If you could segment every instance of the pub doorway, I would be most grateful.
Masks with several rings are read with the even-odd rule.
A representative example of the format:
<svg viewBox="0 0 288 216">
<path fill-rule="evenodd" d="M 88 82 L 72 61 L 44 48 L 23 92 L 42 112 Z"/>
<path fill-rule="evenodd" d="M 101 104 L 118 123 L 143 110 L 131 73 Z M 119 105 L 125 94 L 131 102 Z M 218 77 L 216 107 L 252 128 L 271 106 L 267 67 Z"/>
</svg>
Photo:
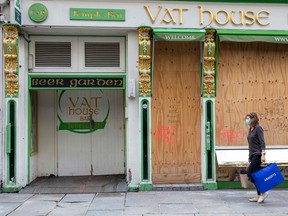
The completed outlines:
<svg viewBox="0 0 288 216">
<path fill-rule="evenodd" d="M 153 183 L 165 184 L 172 183 L 199 183 L 201 176 L 201 131 L 200 126 L 201 122 L 200 89 L 200 46 L 199 42 L 170 42 L 160 41 L 155 43 L 154 52 L 153 86 L 152 105 L 152 179 Z"/>
<path fill-rule="evenodd" d="M 42 176 L 84 176 L 107 175 L 124 175 L 125 171 L 124 116 L 124 90 L 41 90 L 39 91 L 30 91 L 31 105 L 31 150 L 30 165 L 31 179 Z"/>
</svg>

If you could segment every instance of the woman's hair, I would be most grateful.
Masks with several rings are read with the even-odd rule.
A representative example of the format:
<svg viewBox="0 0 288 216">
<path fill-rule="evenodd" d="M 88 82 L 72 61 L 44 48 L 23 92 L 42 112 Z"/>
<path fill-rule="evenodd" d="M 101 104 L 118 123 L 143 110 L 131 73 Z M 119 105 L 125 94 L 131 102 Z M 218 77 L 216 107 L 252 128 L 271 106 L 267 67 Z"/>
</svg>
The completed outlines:
<svg viewBox="0 0 288 216">
<path fill-rule="evenodd" d="M 249 126 L 254 127 L 258 124 L 259 124 L 259 120 L 258 115 L 254 112 L 252 112 L 248 114 L 247 113 L 246 118 L 247 116 L 251 119 L 250 124 L 251 125 Z"/>
</svg>

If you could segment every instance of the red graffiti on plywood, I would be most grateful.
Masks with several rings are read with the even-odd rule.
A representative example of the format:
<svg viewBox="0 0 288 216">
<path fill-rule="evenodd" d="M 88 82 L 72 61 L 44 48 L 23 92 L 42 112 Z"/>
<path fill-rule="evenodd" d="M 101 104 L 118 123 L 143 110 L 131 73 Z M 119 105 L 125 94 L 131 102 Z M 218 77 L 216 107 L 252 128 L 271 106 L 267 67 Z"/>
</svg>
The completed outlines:
<svg viewBox="0 0 288 216">
<path fill-rule="evenodd" d="M 174 139 L 176 128 L 176 126 L 161 126 L 156 130 L 155 135 L 156 136 L 157 136 L 159 140 L 161 140 L 163 143 L 168 144 L 174 144 Z"/>
<path fill-rule="evenodd" d="M 225 130 L 224 127 L 224 113 L 228 114 L 233 113 L 233 109 L 232 111 L 231 108 L 223 109 L 221 104 L 219 102 L 216 107 L 216 112 L 220 113 L 219 114 L 219 118 L 218 122 L 220 133 L 220 145 L 223 145 L 225 142 L 226 144 L 228 143 L 229 145 L 238 143 L 241 144 L 244 142 L 245 136 L 245 132 L 242 131 L 244 130 Z M 226 123 L 225 126 L 227 126 Z"/>
<path fill-rule="evenodd" d="M 225 130 L 221 130 L 220 135 L 220 141 L 223 142 L 234 143 L 243 142 L 244 137 L 245 135 L 243 131 L 235 131 Z"/>
</svg>

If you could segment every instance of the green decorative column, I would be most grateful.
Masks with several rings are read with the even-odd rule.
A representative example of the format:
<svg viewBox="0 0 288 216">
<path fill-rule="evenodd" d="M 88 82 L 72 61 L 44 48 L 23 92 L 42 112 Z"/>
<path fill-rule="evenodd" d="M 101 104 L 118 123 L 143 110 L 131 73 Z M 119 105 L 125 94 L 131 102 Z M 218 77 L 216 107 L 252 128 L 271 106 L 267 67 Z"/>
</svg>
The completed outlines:
<svg viewBox="0 0 288 216">
<path fill-rule="evenodd" d="M 152 82 L 151 76 L 152 54 L 152 29 L 149 27 L 140 27 L 138 30 L 139 56 L 139 97 L 140 119 L 140 129 L 141 133 L 140 137 L 141 149 L 141 183 L 139 187 L 140 190 L 152 190 L 151 175 L 151 136 L 150 138 L 151 130 L 151 90 Z"/>
<path fill-rule="evenodd" d="M 16 128 L 16 116 L 18 95 L 19 85 L 18 73 L 19 69 L 18 58 L 18 26 L 16 25 L 9 24 L 3 26 L 3 48 L 4 60 L 5 86 L 6 108 L 6 127 L 5 164 L 5 179 L 2 190 L 5 192 L 12 192 L 19 191 L 16 181 L 16 137 L 17 133 Z"/>
<path fill-rule="evenodd" d="M 216 85 L 216 53 L 215 30 L 211 29 L 207 29 L 203 48 L 202 65 L 202 77 L 201 90 L 202 116 L 202 126 L 201 124 L 202 132 L 201 141 L 203 154 L 202 159 L 202 181 L 204 188 L 212 190 L 217 189 L 216 177 L 215 146 L 215 107 Z"/>
</svg>

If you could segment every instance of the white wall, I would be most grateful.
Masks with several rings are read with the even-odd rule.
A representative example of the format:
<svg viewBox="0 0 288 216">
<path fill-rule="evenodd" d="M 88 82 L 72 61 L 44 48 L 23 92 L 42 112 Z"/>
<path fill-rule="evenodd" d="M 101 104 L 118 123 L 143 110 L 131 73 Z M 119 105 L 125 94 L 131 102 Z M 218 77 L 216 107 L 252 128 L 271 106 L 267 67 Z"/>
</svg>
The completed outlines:
<svg viewBox="0 0 288 216">
<path fill-rule="evenodd" d="M 38 154 L 38 169 L 37 176 L 48 176 L 52 174 L 56 175 L 56 162 L 57 158 L 56 145 L 56 129 L 57 125 L 55 121 L 55 91 L 46 91 L 42 90 L 38 92 Z"/>
<path fill-rule="evenodd" d="M 126 90 L 126 134 L 126 140 L 127 149 L 126 147 L 127 161 L 126 170 L 127 176 L 127 180 L 129 180 L 128 170 L 130 169 L 132 175 L 131 184 L 137 184 L 141 182 L 141 153 L 139 121 L 139 102 L 138 91 L 136 91 L 136 98 L 128 98 L 128 87 Z M 129 83 L 129 80 L 134 79 L 136 83 L 136 89 L 138 89 L 138 73 L 139 75 L 138 68 L 138 36 L 137 31 L 132 31 L 127 34 L 127 83 Z"/>
<path fill-rule="evenodd" d="M 28 46 L 26 41 L 21 37 L 19 37 L 19 75 L 18 73 L 19 79 L 19 94 L 18 100 L 16 99 L 17 106 L 16 107 L 16 148 L 16 183 L 24 187 L 27 183 L 28 171 L 28 156 L 27 158 L 28 150 L 28 103 L 29 105 L 28 98 L 28 82 L 27 84 L 28 76 L 28 64 L 27 66 L 28 58 Z"/>
<path fill-rule="evenodd" d="M 37 178 L 38 166 L 38 154 L 33 154 L 30 158 L 30 179 L 28 181 L 32 182 L 33 180 Z"/>
</svg>

